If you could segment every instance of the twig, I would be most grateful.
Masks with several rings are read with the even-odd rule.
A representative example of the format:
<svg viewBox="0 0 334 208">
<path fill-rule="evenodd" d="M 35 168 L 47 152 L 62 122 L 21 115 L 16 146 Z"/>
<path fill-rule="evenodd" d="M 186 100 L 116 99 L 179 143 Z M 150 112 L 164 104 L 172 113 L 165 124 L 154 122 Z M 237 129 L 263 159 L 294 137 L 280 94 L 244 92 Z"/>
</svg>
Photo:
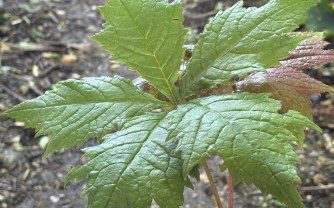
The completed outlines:
<svg viewBox="0 0 334 208">
<path fill-rule="evenodd" d="M 11 52 L 41 52 L 50 51 L 57 52 L 65 50 L 63 49 L 65 48 L 50 45 L 34 44 L 25 45 L 13 44 L 12 43 L 7 45 L 11 48 Z"/>
<path fill-rule="evenodd" d="M 222 202 L 218 192 L 217 188 L 215 184 L 209 168 L 206 162 L 205 162 L 203 166 L 207 175 L 210 185 L 211 190 L 215 198 L 215 202 L 216 202 L 218 208 L 223 208 Z"/>
<path fill-rule="evenodd" d="M 217 14 L 217 11 L 211 11 L 204 13 L 193 13 L 186 11 L 185 10 L 183 15 L 187 18 L 190 19 L 201 19 L 206 18 L 211 16 L 215 16 L 213 15 Z"/>
<path fill-rule="evenodd" d="M 0 88 L 1 88 L 7 92 L 7 93 L 11 95 L 17 99 L 21 102 L 25 101 L 27 99 L 17 93 L 13 91 L 4 85 L 0 84 Z"/>
<path fill-rule="evenodd" d="M 226 171 L 228 171 L 227 175 L 228 187 L 228 208 L 233 208 L 233 189 L 232 176 L 229 170 Z"/>
<path fill-rule="evenodd" d="M 86 51 L 93 50 L 91 49 L 97 48 L 97 45 L 93 44 L 83 44 L 69 43 L 53 42 L 43 41 L 45 42 L 36 43 L 32 43 L 25 45 L 23 45 L 12 43 L 5 44 L 11 49 L 11 51 L 7 53 L 26 52 L 48 52 L 50 51 L 55 52 L 59 52 L 64 51 L 68 49 L 72 49 Z"/>
<path fill-rule="evenodd" d="M 33 84 L 29 84 L 29 88 L 35 93 L 40 96 L 44 94 L 43 91 L 42 91 L 39 89 Z"/>
<path fill-rule="evenodd" d="M 55 69 L 56 69 L 61 65 L 57 64 L 53 64 L 55 65 L 52 65 L 47 68 L 41 72 L 38 76 L 39 78 L 44 77 L 49 74 L 49 73 Z"/>
<path fill-rule="evenodd" d="M 334 189 L 334 184 L 329 184 L 327 185 L 312 186 L 304 187 L 303 187 L 299 190 L 304 191 L 314 191 L 323 190 L 327 190 Z"/>
<path fill-rule="evenodd" d="M 298 190 L 303 191 L 316 191 L 329 190 L 334 189 L 334 184 L 330 184 L 326 185 L 312 186 L 308 186 L 302 187 Z M 263 194 L 258 190 L 253 192 L 249 194 L 247 195 L 249 196 L 254 196 Z"/>
</svg>

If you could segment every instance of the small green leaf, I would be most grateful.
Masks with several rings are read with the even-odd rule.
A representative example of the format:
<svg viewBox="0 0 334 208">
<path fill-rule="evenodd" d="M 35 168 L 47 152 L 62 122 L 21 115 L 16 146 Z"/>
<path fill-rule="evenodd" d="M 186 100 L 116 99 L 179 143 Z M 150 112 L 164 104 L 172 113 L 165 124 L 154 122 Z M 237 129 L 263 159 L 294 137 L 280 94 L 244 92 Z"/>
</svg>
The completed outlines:
<svg viewBox="0 0 334 208">
<path fill-rule="evenodd" d="M 268 3 L 260 8 L 243 8 L 241 1 L 229 9 L 223 12 L 219 12 L 207 25 L 204 32 L 200 37 L 199 41 L 195 47 L 193 55 L 189 63 L 185 74 L 182 78 L 180 84 L 181 92 L 187 95 L 198 81 L 204 76 L 205 82 L 210 84 L 221 83 L 231 83 L 235 77 L 244 77 L 252 72 L 264 71 L 268 68 L 279 65 L 279 60 L 288 56 L 288 52 L 293 49 L 303 40 L 308 36 L 291 32 L 305 20 L 307 10 L 318 3 L 318 0 L 272 0 Z"/>
<path fill-rule="evenodd" d="M 109 0 L 107 4 L 100 9 L 106 24 L 103 26 L 106 28 L 92 38 L 102 45 L 104 49 L 111 53 L 113 59 L 128 65 L 130 69 L 138 71 L 140 75 L 173 101 L 177 100 L 174 84 L 178 78 L 178 71 L 179 71 L 184 51 L 183 45 L 185 41 L 185 37 L 187 32 L 183 27 L 182 7 L 179 1 L 169 4 L 167 0 L 147 0 L 143 1 L 133 0 Z"/>
<path fill-rule="evenodd" d="M 99 78 L 87 78 L 79 80 L 69 80 L 60 82 L 54 86 L 54 89 L 35 99 L 24 102 L 5 112 L 4 116 L 15 118 L 16 120 L 24 122 L 26 127 L 32 127 L 37 129 L 37 135 L 48 135 L 52 138 L 47 147 L 45 154 L 46 156 L 55 151 L 59 151 L 63 148 L 69 148 L 75 146 L 81 145 L 90 138 L 95 137 L 99 138 L 111 132 L 119 126 L 123 125 L 126 119 L 157 109 L 167 106 L 169 104 L 155 99 L 151 95 L 138 91 L 129 80 L 122 78 L 115 78 L 101 77 Z"/>
<path fill-rule="evenodd" d="M 244 180 L 249 183 L 253 183 L 265 193 L 269 193 L 275 196 L 290 207 L 304 207 L 299 194 L 294 185 L 300 181 L 293 163 L 299 161 L 290 143 L 295 142 L 300 143 L 303 138 L 303 134 L 305 127 L 313 128 L 319 130 L 319 128 L 305 117 L 294 111 L 290 111 L 286 114 L 280 114 L 276 112 L 280 109 L 280 102 L 269 98 L 269 94 L 260 94 L 243 93 L 227 95 L 212 96 L 191 101 L 170 112 L 168 118 L 172 124 L 170 139 L 174 136 L 178 139 L 177 151 L 181 151 L 181 155 L 183 162 L 184 177 L 197 165 L 207 160 L 210 155 L 220 155 L 224 160 L 225 165 L 229 168 L 233 175 Z M 300 136 L 298 139 L 296 135 Z"/>
<path fill-rule="evenodd" d="M 81 167 L 72 170 L 69 174 L 66 181 L 74 179 L 81 180 L 88 176 L 88 182 L 84 192 L 85 194 L 89 194 L 89 202 L 92 207 L 101 208 L 114 208 L 118 207 L 125 208 L 146 208 L 150 206 L 153 199 L 162 207 L 177 208 L 183 204 L 183 190 L 185 186 L 190 186 L 189 180 L 184 180 L 182 176 L 182 163 L 180 158 L 172 153 L 176 145 L 174 141 L 165 142 L 168 135 L 168 126 L 165 119 L 166 113 L 159 114 L 150 114 L 133 119 L 126 124 L 123 129 L 111 135 L 106 136 L 103 143 L 97 146 L 88 148 L 83 151 L 92 159 L 88 163 Z"/>
</svg>

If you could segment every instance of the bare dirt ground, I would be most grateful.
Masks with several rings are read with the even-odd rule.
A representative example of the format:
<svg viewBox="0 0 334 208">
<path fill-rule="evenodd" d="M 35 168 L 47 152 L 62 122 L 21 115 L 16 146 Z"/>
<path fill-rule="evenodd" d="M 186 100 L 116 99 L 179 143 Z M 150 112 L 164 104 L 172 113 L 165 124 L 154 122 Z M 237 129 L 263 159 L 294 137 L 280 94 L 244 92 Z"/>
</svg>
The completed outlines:
<svg viewBox="0 0 334 208">
<path fill-rule="evenodd" d="M 103 4 L 106 0 L 0 0 L 0 113 L 20 102 L 39 96 L 60 80 L 90 76 L 109 76 L 118 75 L 133 79 L 137 76 L 136 73 L 128 71 L 125 67 L 107 60 L 109 55 L 88 39 L 93 34 L 101 28 L 102 21 L 97 13 L 97 6 Z M 44 207 L 57 208 L 76 208 L 85 207 L 87 202 L 85 197 L 79 196 L 84 182 L 77 184 L 71 183 L 65 188 L 63 184 L 67 171 L 72 167 L 83 163 L 80 150 L 72 150 L 55 154 L 45 160 L 40 159 L 43 152 L 43 141 L 49 138 L 34 138 L 34 131 L 30 129 L 24 129 L 22 124 L 0 116 L 0 208 L 40 208 Z M 302 162 L 299 166 L 300 174 L 302 181 L 300 188 L 306 207 L 323 208 L 334 208 L 334 118 L 333 95 L 312 96 L 316 121 L 324 129 L 324 133 L 307 132 L 304 147 L 296 150 L 301 154 Z M 218 0 L 192 2 L 185 1 L 185 25 L 191 27 L 194 32 L 189 41 L 196 39 L 196 33 L 202 30 L 208 18 L 216 13 L 215 7 L 229 7 L 234 1 L 224 1 L 221 5 Z M 253 186 L 241 183 L 235 189 L 235 207 L 239 208 L 268 207 L 281 207 L 277 201 L 270 196 L 264 196 Z M 215 207 L 207 177 L 202 172 L 200 181 L 193 190 L 185 190 L 185 207 L 195 208 L 210 207 Z M 226 203 L 226 174 L 218 172 L 219 158 L 213 157 L 209 164 L 213 171 L 222 197 Z M 323 69 L 309 72 L 315 77 L 333 86 L 334 82 L 334 66 L 329 66 Z M 246 5 L 261 3 L 260 1 L 246 1 Z"/>
</svg>

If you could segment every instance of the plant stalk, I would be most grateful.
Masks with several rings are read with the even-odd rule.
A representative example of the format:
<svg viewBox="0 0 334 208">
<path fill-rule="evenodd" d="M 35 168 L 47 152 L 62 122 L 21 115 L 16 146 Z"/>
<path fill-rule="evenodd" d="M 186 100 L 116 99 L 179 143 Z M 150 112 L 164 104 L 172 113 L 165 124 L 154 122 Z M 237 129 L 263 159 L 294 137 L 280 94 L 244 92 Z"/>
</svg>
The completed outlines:
<svg viewBox="0 0 334 208">
<path fill-rule="evenodd" d="M 206 162 L 205 161 L 204 165 L 203 165 L 209 181 L 211 190 L 214 196 L 215 200 L 216 203 L 218 208 L 223 208 L 222 202 L 220 197 L 216 186 L 214 182 L 213 178 L 211 174 L 211 172 Z"/>
<path fill-rule="evenodd" d="M 227 170 L 228 174 L 227 172 L 228 189 L 228 208 L 233 208 L 233 189 L 232 176 L 229 170 Z"/>
</svg>

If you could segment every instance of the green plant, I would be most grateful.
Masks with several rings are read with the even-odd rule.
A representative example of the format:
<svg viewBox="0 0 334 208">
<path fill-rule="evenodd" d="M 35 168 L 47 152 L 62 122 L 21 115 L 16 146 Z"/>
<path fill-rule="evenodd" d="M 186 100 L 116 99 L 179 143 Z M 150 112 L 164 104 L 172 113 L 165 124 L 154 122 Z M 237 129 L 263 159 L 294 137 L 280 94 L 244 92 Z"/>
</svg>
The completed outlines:
<svg viewBox="0 0 334 208">
<path fill-rule="evenodd" d="M 212 155 L 220 155 L 233 177 L 234 185 L 242 180 L 254 184 L 265 193 L 269 193 L 290 207 L 296 208 L 304 206 L 295 184 L 300 182 L 294 163 L 299 161 L 291 143 L 302 144 L 305 128 L 321 129 L 311 121 L 309 94 L 334 90 L 304 74 L 302 70 L 334 61 L 333 51 L 322 50 L 325 44 L 321 39 L 321 34 L 292 32 L 305 20 L 307 10 L 317 4 L 319 0 L 273 0 L 259 8 L 243 8 L 241 1 L 225 12 L 220 12 L 211 20 L 194 48 L 191 59 L 185 59 L 186 69 L 180 70 L 185 50 L 183 46 L 188 32 L 183 28 L 182 7 L 179 0 L 169 4 L 167 0 L 110 0 L 100 10 L 106 22 L 102 31 L 93 38 L 112 54 L 112 59 L 128 65 L 130 69 L 138 71 L 147 82 L 137 86 L 127 79 L 119 77 L 103 77 L 64 81 L 57 84 L 43 96 L 24 102 L 5 112 L 4 115 L 25 122 L 26 127 L 37 128 L 37 136 L 48 134 L 51 138 L 45 153 L 45 157 L 56 151 L 82 145 L 91 137 L 98 138 L 101 143 L 83 150 L 90 159 L 86 164 L 70 171 L 66 181 L 88 179 L 84 193 L 89 195 L 89 204 L 93 207 L 149 207 L 153 199 L 162 207 L 177 207 L 183 204 L 183 187 L 192 187 L 189 177 L 198 177 L 198 168 Z M 227 93 L 235 85 L 234 92 Z M 296 104 L 292 99 L 298 99 Z"/>
</svg>

